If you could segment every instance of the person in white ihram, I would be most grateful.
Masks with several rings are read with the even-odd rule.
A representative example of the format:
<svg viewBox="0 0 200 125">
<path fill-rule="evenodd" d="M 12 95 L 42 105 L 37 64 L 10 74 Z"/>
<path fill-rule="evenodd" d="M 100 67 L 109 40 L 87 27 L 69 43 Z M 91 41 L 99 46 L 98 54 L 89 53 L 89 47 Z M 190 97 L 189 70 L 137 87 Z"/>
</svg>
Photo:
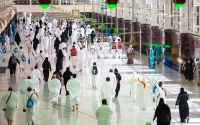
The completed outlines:
<svg viewBox="0 0 200 125">
<path fill-rule="evenodd" d="M 110 81 L 114 88 L 115 89 L 117 85 L 117 82 L 116 77 L 113 71 L 113 69 L 110 69 L 108 74 L 106 74 L 105 80 L 108 76 L 110 79 Z M 108 101 L 108 100 L 107 99 L 107 101 Z"/>
<path fill-rule="evenodd" d="M 60 80 L 56 79 L 56 74 L 54 74 L 51 81 L 48 83 L 48 88 L 50 92 L 49 94 L 50 94 L 52 101 L 52 107 L 55 108 L 56 108 L 58 101 L 60 91 L 61 87 L 61 85 Z"/>
<path fill-rule="evenodd" d="M 0 111 L 4 111 L 4 117 L 7 119 L 8 125 L 12 125 L 14 114 L 15 110 L 17 107 L 18 100 L 16 95 L 13 91 L 12 93 L 12 87 L 9 87 L 8 90 L 3 96 L 1 100 L 0 107 Z"/>
<path fill-rule="evenodd" d="M 38 67 L 36 64 L 35 68 L 31 73 L 31 78 L 33 81 L 35 92 L 35 93 L 37 96 L 38 98 L 39 89 L 39 85 L 41 81 L 41 74 L 39 70 L 38 71 Z"/>
<path fill-rule="evenodd" d="M 35 94 L 32 92 L 32 88 L 30 87 L 27 88 L 28 93 L 26 93 L 23 97 L 22 101 L 23 105 L 23 110 L 25 113 L 26 119 L 26 123 L 28 123 L 28 125 L 30 125 L 31 122 L 32 124 L 33 125 L 34 125 L 35 115 L 35 106 L 37 102 L 37 98 Z"/>
<path fill-rule="evenodd" d="M 115 96 L 115 87 L 114 89 L 112 82 L 111 84 L 110 79 L 108 76 L 106 79 L 106 82 L 103 83 L 101 87 L 101 99 L 106 99 L 108 103 L 109 106 L 111 106 L 112 102 L 112 100 Z"/>
<path fill-rule="evenodd" d="M 90 71 L 89 71 L 92 76 L 92 85 L 93 89 L 97 89 L 97 84 L 98 76 L 100 73 L 100 68 L 96 66 L 96 63 L 94 62 L 92 67 L 90 69 Z"/>
<path fill-rule="evenodd" d="M 80 74 L 83 70 L 85 62 L 85 57 L 86 57 L 85 53 L 82 49 L 82 47 L 79 52 L 78 50 L 77 59 L 77 69 L 79 70 Z"/>
<path fill-rule="evenodd" d="M 26 94 L 27 92 L 27 88 L 29 87 L 33 88 L 33 92 L 35 93 L 33 81 L 31 80 L 31 76 L 27 76 L 27 79 L 24 80 L 20 88 L 20 92 L 23 94 Z"/>
<path fill-rule="evenodd" d="M 110 125 L 111 117 L 111 116 L 113 113 L 113 112 L 109 106 L 107 106 L 107 100 L 105 99 L 102 100 L 102 105 L 99 107 L 97 109 L 95 114 L 98 121 L 97 125 Z"/>
<path fill-rule="evenodd" d="M 80 81 L 76 78 L 76 74 L 73 74 L 73 78 L 68 81 L 67 84 L 67 90 L 69 91 L 70 97 L 70 103 L 72 107 L 72 111 L 75 111 L 75 107 L 77 111 L 78 110 L 79 100 L 81 92 L 81 85 Z"/>
<path fill-rule="evenodd" d="M 136 93 L 137 89 L 138 79 L 137 75 L 135 71 L 134 70 L 131 78 L 131 87 L 130 94 L 131 96 L 134 100 L 135 102 L 136 97 Z"/>
</svg>

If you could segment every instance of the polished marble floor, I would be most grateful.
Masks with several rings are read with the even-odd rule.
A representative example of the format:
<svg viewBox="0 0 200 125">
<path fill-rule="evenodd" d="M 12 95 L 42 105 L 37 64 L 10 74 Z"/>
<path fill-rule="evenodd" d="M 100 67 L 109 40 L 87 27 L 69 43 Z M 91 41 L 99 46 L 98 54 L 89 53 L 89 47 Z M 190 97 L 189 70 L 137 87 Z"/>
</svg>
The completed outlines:
<svg viewBox="0 0 200 125">
<path fill-rule="evenodd" d="M 97 62 L 97 64 L 101 69 L 101 73 L 98 81 L 99 85 L 105 73 L 107 73 L 110 68 L 118 68 L 118 69 L 122 76 L 121 88 L 118 99 L 114 98 L 112 104 L 112 109 L 114 110 L 114 114 L 112 116 L 111 125 L 145 125 L 146 122 L 152 122 L 152 125 L 157 125 L 152 120 L 154 114 L 154 110 L 151 107 L 144 111 L 139 110 L 139 108 L 135 106 L 133 99 L 129 97 L 130 89 L 130 78 L 133 71 L 136 71 L 138 74 L 146 76 L 149 81 L 152 76 L 154 76 L 161 81 L 163 81 L 164 85 L 168 92 L 167 103 L 170 106 L 172 114 L 172 118 L 171 125 L 187 125 L 183 123 L 179 123 L 179 114 L 178 109 L 174 109 L 174 105 L 176 100 L 177 95 L 181 86 L 185 87 L 186 90 L 190 95 L 191 100 L 194 102 L 194 107 L 190 109 L 190 122 L 188 125 L 200 125 L 200 89 L 196 83 L 196 79 L 192 82 L 187 83 L 184 78 L 181 74 L 167 67 L 163 66 L 163 64 L 156 65 L 156 69 L 149 69 L 147 59 L 147 57 L 137 53 L 134 61 L 134 65 L 130 66 L 126 65 L 126 59 L 124 55 L 121 59 L 112 59 L 110 54 L 110 59 L 96 59 L 95 55 L 91 54 L 91 59 L 88 64 L 87 68 L 85 68 L 82 74 L 78 73 L 78 77 L 80 80 L 83 87 L 81 96 L 80 100 L 80 104 L 79 111 L 71 112 L 69 101 L 69 97 L 65 95 L 64 87 L 62 87 L 62 93 L 59 99 L 59 104 L 56 110 L 51 109 L 51 103 L 49 99 L 47 83 L 40 84 L 40 91 L 39 102 L 36 107 L 36 117 L 35 121 L 36 125 L 96 125 L 97 121 L 95 117 L 95 111 L 100 104 L 100 95 L 99 90 L 92 90 L 91 83 L 91 77 L 88 71 L 89 66 L 90 67 L 93 62 Z M 16 76 L 10 76 L 8 69 L 5 74 L 0 74 L 0 100 L 2 96 L 6 91 L 9 86 L 13 87 L 18 96 L 19 103 L 14 118 L 14 125 L 25 125 L 25 115 L 22 111 L 22 96 L 19 91 L 19 88 L 23 81 L 30 73 L 30 69 L 27 67 L 25 71 L 21 71 L 20 72 L 18 68 Z M 3 111 L 0 111 L 0 125 L 6 125 L 6 121 L 4 118 Z M 54 61 L 55 55 L 49 52 L 48 54 L 51 60 L 52 66 L 55 70 L 55 65 Z M 0 61 L 0 66 L 5 66 L 8 64 Z M 67 66 L 71 64 L 67 61 L 65 65 Z M 74 69 L 73 72 L 77 72 Z"/>
</svg>

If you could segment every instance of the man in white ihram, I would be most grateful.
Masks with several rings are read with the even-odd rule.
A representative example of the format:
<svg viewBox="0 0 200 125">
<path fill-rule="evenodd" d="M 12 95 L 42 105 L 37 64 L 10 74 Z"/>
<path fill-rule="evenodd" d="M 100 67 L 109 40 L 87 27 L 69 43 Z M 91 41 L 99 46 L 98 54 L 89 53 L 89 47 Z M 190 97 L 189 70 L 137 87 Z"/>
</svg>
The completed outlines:
<svg viewBox="0 0 200 125">
<path fill-rule="evenodd" d="M 54 73 L 52 80 L 49 82 L 48 87 L 48 88 L 50 92 L 49 94 L 50 94 L 52 101 L 52 107 L 55 108 L 56 108 L 58 101 L 60 91 L 61 85 L 60 80 L 56 79 L 56 75 Z"/>
<path fill-rule="evenodd" d="M 1 100 L 0 107 L 0 111 L 4 111 L 4 117 L 7 119 L 8 125 L 12 125 L 14 114 L 15 110 L 17 107 L 18 100 L 16 95 L 13 91 L 12 93 L 12 87 L 10 87 L 8 88 L 8 92 L 6 92 L 3 96 Z"/>
<path fill-rule="evenodd" d="M 42 50 L 39 51 L 41 52 L 37 55 L 37 60 L 38 68 L 41 72 L 43 70 L 42 65 L 46 57 Z"/>
<path fill-rule="evenodd" d="M 33 81 L 31 80 L 31 76 L 28 76 L 27 79 L 24 80 L 20 88 L 20 92 L 24 94 L 28 93 L 27 92 L 27 88 L 29 87 L 33 88 L 33 90 L 35 93 Z"/>
<path fill-rule="evenodd" d="M 82 49 L 82 47 L 79 52 L 78 50 L 77 59 L 77 68 L 79 71 L 81 73 L 84 67 L 85 61 L 85 57 L 86 57 L 85 53 Z"/>
<path fill-rule="evenodd" d="M 22 101 L 23 105 L 23 111 L 27 113 L 25 113 L 26 119 L 26 123 L 28 123 L 28 125 L 30 125 L 31 122 L 32 124 L 33 125 L 34 125 L 35 115 L 35 106 L 36 104 L 34 103 L 37 103 L 37 99 L 36 95 L 32 92 L 32 88 L 30 87 L 27 88 L 28 93 L 26 93 L 23 97 Z"/>
<path fill-rule="evenodd" d="M 89 71 L 92 76 L 92 85 L 93 89 L 97 89 L 97 81 L 99 73 L 100 75 L 100 70 L 99 72 L 100 68 L 98 67 L 97 67 L 95 62 L 94 62 L 92 67 L 90 69 L 90 71 Z"/>
<path fill-rule="evenodd" d="M 110 79 L 110 81 L 113 86 L 114 89 L 116 89 L 116 87 L 117 83 L 115 74 L 113 73 L 113 69 L 110 69 L 108 74 L 106 75 L 105 80 L 108 76 Z M 107 99 L 107 101 L 108 101 L 108 100 Z"/>
<path fill-rule="evenodd" d="M 155 98 L 157 106 L 158 106 L 159 102 L 160 102 L 160 98 L 164 98 L 163 99 L 166 105 L 166 101 L 165 97 L 167 96 L 167 92 L 166 91 L 162 86 L 162 82 L 159 82 L 158 85 L 159 86 L 155 93 Z"/>
<path fill-rule="evenodd" d="M 39 70 L 38 71 L 38 66 L 35 66 L 35 68 L 31 73 L 31 78 L 33 81 L 35 92 L 35 93 L 37 96 L 38 97 L 39 90 L 39 86 L 41 78 L 41 74 Z"/>
<path fill-rule="evenodd" d="M 108 106 L 111 106 L 112 102 L 113 97 L 114 99 L 115 93 L 115 88 L 113 88 L 113 86 L 111 82 L 110 83 L 110 79 L 108 76 L 106 79 L 106 82 L 103 83 L 101 87 L 101 99 L 106 99 L 108 103 Z"/>
<path fill-rule="evenodd" d="M 102 100 L 102 105 L 97 109 L 95 115 L 96 113 L 96 117 L 98 121 L 98 124 L 96 125 L 110 125 L 111 117 L 111 116 L 113 113 L 110 107 L 108 106 L 107 105 L 107 100 L 105 99 Z"/>
<path fill-rule="evenodd" d="M 70 97 L 70 103 L 72 107 L 72 111 L 75 111 L 75 107 L 76 107 L 76 111 L 77 109 L 78 111 L 79 99 L 81 92 L 81 85 L 80 81 L 76 78 L 76 74 L 74 74 L 72 79 L 70 79 L 67 83 L 67 90 L 69 91 Z"/>
</svg>

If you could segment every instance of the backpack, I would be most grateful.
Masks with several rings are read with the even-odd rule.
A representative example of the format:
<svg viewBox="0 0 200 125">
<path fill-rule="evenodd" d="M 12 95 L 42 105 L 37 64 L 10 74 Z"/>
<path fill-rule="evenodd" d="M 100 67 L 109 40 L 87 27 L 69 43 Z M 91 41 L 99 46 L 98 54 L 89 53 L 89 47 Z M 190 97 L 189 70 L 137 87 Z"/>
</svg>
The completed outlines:
<svg viewBox="0 0 200 125">
<path fill-rule="evenodd" d="M 77 53 L 76 49 L 71 49 L 71 56 L 76 56 L 77 54 Z"/>
<path fill-rule="evenodd" d="M 98 70 L 96 66 L 93 66 L 92 73 L 93 75 L 97 75 L 98 74 Z"/>
<path fill-rule="evenodd" d="M 28 99 L 26 106 L 26 108 L 32 108 L 34 105 L 34 100 L 33 102 L 32 97 L 33 93 Z M 28 96 L 28 95 L 27 94 L 27 96 Z"/>
<path fill-rule="evenodd" d="M 39 40 L 39 43 L 43 42 L 42 41 L 41 37 Z"/>
<path fill-rule="evenodd" d="M 61 78 L 59 73 L 56 73 L 56 77 L 59 81 Z"/>
<path fill-rule="evenodd" d="M 14 53 L 17 53 L 18 52 L 18 48 L 14 48 Z"/>
<path fill-rule="evenodd" d="M 4 53 L 8 52 L 7 51 L 6 47 L 5 49 L 4 47 L 2 51 L 4 52 L 2 53 Z"/>
<path fill-rule="evenodd" d="M 26 62 L 26 58 L 23 54 L 22 56 L 22 61 L 25 62 Z"/>
<path fill-rule="evenodd" d="M 168 122 L 170 120 L 169 116 L 164 109 L 163 111 L 162 109 L 160 117 L 161 122 Z"/>
<path fill-rule="evenodd" d="M 17 63 L 16 59 L 12 58 L 11 59 L 11 64 L 17 64 Z"/>
</svg>

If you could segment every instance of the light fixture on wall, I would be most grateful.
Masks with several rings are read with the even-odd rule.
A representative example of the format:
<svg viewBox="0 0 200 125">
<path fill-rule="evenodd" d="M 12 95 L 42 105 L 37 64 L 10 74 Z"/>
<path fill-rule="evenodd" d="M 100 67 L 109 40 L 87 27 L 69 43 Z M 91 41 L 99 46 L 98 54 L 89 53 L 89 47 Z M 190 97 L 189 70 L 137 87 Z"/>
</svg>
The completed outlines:
<svg viewBox="0 0 200 125">
<path fill-rule="evenodd" d="M 157 10 L 154 14 L 157 15 L 159 14 Z"/>
<path fill-rule="evenodd" d="M 186 18 L 186 15 L 184 14 L 183 13 L 182 18 Z"/>
</svg>

